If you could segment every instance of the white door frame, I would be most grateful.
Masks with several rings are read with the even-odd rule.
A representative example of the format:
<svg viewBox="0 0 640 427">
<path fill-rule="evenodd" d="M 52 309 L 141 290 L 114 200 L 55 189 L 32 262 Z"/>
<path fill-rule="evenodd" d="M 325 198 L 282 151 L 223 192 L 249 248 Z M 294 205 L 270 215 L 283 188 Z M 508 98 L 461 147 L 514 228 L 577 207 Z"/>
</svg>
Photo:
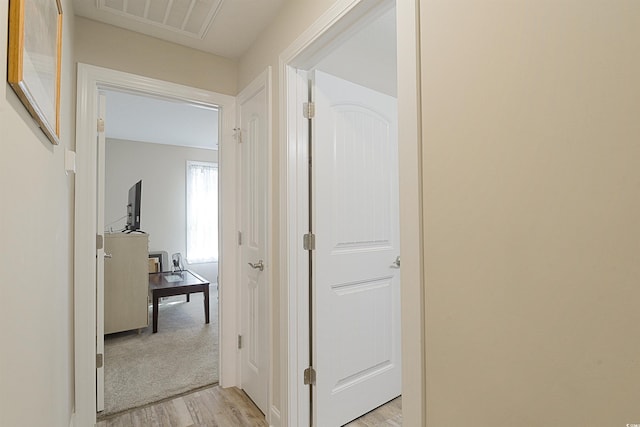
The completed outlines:
<svg viewBox="0 0 640 427">
<path fill-rule="evenodd" d="M 280 163 L 280 263 L 281 281 L 280 312 L 282 408 L 285 420 L 283 424 L 291 427 L 310 425 L 309 391 L 303 383 L 303 371 L 309 364 L 308 346 L 309 340 L 308 290 L 299 284 L 308 282 L 307 252 L 302 250 L 302 240 L 308 215 L 306 121 L 302 119 L 302 108 L 300 102 L 306 95 L 306 82 L 304 76 L 299 76 L 298 69 L 309 69 L 333 47 L 352 34 L 364 16 L 376 16 L 376 10 L 386 10 L 394 0 L 339 0 L 291 44 L 279 57 L 280 112 L 280 128 L 282 132 L 282 145 Z M 424 341 L 424 314 L 422 230 L 421 224 L 422 210 L 420 140 L 421 136 L 418 40 L 418 0 L 395 0 L 398 34 L 398 111 L 400 178 L 400 210 L 402 267 L 401 274 L 403 397 L 403 418 L 406 425 L 425 426 Z"/>
<path fill-rule="evenodd" d="M 76 142 L 77 171 L 75 177 L 74 298 L 75 388 L 75 421 L 77 425 L 92 426 L 96 421 L 96 349 L 95 345 L 96 323 L 96 271 L 95 264 L 96 242 L 96 171 L 97 103 L 99 89 L 121 89 L 160 97 L 177 99 L 196 104 L 215 105 L 221 107 L 221 122 L 219 134 L 219 165 L 220 181 L 226 184 L 220 188 L 220 204 L 221 232 L 221 254 L 219 268 L 220 358 L 219 362 L 220 386 L 227 387 L 237 385 L 236 319 L 237 291 L 237 249 L 235 235 L 237 229 L 236 218 L 236 147 L 233 141 L 233 130 L 235 119 L 235 97 L 132 74 L 84 64 L 78 64 L 77 75 Z"/>
<path fill-rule="evenodd" d="M 400 232 L 402 260 L 401 276 L 402 338 L 402 391 L 403 422 L 407 425 L 416 426 L 426 426 L 426 362 L 425 355 L 426 339 L 424 249 L 422 174 L 422 129 L 421 104 L 422 100 L 420 80 L 421 76 L 419 19 L 420 15 L 419 10 L 420 0 L 396 0 L 397 37 L 398 103 L 398 138 L 400 201 Z"/>
<path fill-rule="evenodd" d="M 266 170 L 267 179 L 266 210 L 266 220 L 265 263 L 267 267 L 267 273 L 264 284 L 267 288 L 267 316 L 269 327 L 266 345 L 269 364 L 268 372 L 267 401 L 268 410 L 265 416 L 270 425 L 279 425 L 280 413 L 273 403 L 273 395 L 271 385 L 273 381 L 274 363 L 272 355 L 272 348 L 274 324 L 272 305 L 273 298 L 272 277 L 274 270 L 271 265 L 274 261 L 272 254 L 272 237 L 271 214 L 273 207 L 273 193 L 272 160 L 273 156 L 272 137 L 272 68 L 269 66 L 236 96 L 236 128 L 241 127 L 241 105 L 261 90 L 265 90 L 266 97 L 267 113 L 266 123 L 267 127 Z M 241 316 L 245 314 L 246 307 L 242 306 L 243 299 L 239 297 L 239 305 L 237 323 L 239 331 L 242 324 Z M 242 254 L 238 253 L 237 278 L 242 277 L 241 270 Z M 242 386 L 241 363 L 239 359 L 237 379 Z M 241 177 L 236 177 L 240 190 L 237 194 L 241 194 Z M 239 222 L 242 214 L 238 207 Z M 238 206 L 242 206 L 242 201 L 238 199 Z M 242 224 L 238 224 L 238 231 L 242 229 Z M 243 168 L 239 167 L 237 171 L 241 172 Z"/>
<path fill-rule="evenodd" d="M 103 240 L 102 247 L 97 249 L 96 260 L 96 267 L 97 271 L 96 278 L 96 354 L 104 354 L 104 275 L 105 259 L 104 238 Z M 97 210 L 96 215 L 97 221 L 95 226 L 99 229 L 104 229 L 104 210 L 106 175 L 105 171 L 106 161 L 106 140 L 104 128 L 99 126 L 97 141 L 97 191 L 96 206 Z M 96 407 L 96 411 L 104 411 L 104 362 L 101 367 L 97 368 Z M 98 117 L 106 117 L 106 93 L 101 91 L 98 95 Z M 102 299 L 97 297 L 102 294 Z M 101 300 L 102 304 L 98 304 Z"/>
</svg>

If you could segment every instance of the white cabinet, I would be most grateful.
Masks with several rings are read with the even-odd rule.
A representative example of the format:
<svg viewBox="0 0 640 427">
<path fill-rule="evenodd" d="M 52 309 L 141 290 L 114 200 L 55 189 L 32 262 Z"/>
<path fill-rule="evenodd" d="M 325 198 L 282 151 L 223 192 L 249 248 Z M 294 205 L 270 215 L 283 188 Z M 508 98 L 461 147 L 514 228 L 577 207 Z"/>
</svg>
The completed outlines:
<svg viewBox="0 0 640 427">
<path fill-rule="evenodd" d="M 107 334 L 140 328 L 148 327 L 148 235 L 140 233 L 116 233 L 105 235 L 105 254 L 111 254 L 110 258 L 105 258 L 104 275 L 104 333 Z"/>
</svg>

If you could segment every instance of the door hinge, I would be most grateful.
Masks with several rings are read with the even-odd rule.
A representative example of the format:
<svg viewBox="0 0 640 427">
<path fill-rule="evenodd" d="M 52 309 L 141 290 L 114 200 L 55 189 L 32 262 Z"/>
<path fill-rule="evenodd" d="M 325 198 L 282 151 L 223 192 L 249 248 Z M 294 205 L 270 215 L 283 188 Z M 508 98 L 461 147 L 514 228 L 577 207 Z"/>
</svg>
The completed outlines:
<svg viewBox="0 0 640 427">
<path fill-rule="evenodd" d="M 238 335 L 238 349 L 242 349 L 242 336 L 240 335 Z"/>
<path fill-rule="evenodd" d="M 312 233 L 308 233 L 303 236 L 303 249 L 306 250 L 315 250 L 315 235 Z"/>
<path fill-rule="evenodd" d="M 310 367 L 309 367 L 304 370 L 304 385 L 315 385 L 316 383 L 316 372 L 314 368 Z"/>
<path fill-rule="evenodd" d="M 233 129 L 234 133 L 234 138 L 235 138 L 237 143 L 242 143 L 242 132 L 241 128 L 235 128 Z"/>
<path fill-rule="evenodd" d="M 238 231 L 238 236 L 236 237 L 238 237 L 237 241 L 239 246 L 242 245 L 242 232 L 240 231 Z"/>
<path fill-rule="evenodd" d="M 303 103 L 303 114 L 304 118 L 309 119 L 310 119 L 314 118 L 315 114 L 315 104 L 312 102 L 307 102 Z"/>
<path fill-rule="evenodd" d="M 104 240 L 103 235 L 97 234 L 96 237 L 96 250 L 102 249 L 104 246 Z"/>
<path fill-rule="evenodd" d="M 105 123 L 103 118 L 98 118 L 97 121 L 97 131 L 100 132 L 104 132 L 105 128 Z"/>
<path fill-rule="evenodd" d="M 96 354 L 96 368 L 102 368 L 103 366 L 103 354 L 99 353 L 100 354 Z"/>
</svg>

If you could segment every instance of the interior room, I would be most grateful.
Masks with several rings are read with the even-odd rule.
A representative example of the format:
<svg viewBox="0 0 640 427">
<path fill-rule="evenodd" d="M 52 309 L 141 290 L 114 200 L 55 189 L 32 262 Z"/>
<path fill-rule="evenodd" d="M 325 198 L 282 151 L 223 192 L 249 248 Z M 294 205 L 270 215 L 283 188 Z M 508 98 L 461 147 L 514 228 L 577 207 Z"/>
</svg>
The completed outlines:
<svg viewBox="0 0 640 427">
<path fill-rule="evenodd" d="M 307 426 L 333 412 L 328 392 L 348 390 L 364 374 L 392 371 L 401 358 L 401 423 L 408 426 L 622 426 L 639 424 L 638 327 L 640 214 L 638 153 L 640 101 L 640 2 L 627 0 L 589 1 L 273 0 L 150 1 L 146 0 L 0 0 L 0 54 L 5 60 L 0 91 L 1 273 L 0 426 L 84 427 L 97 425 L 100 369 L 109 361 L 99 343 L 105 230 L 119 230 L 124 213 L 99 210 L 98 154 L 102 143 L 100 92 L 112 89 L 176 99 L 219 108 L 218 177 L 221 183 L 219 210 L 220 233 L 217 269 L 201 273 L 218 284 L 219 384 L 130 412 L 118 422 L 122 425 L 153 425 L 155 419 L 174 425 Z M 400 354 L 393 352 L 381 361 L 373 350 L 363 372 L 356 363 L 327 360 L 326 367 L 342 372 L 338 382 L 319 367 L 312 343 L 317 330 L 312 318 L 313 262 L 328 247 L 326 234 L 315 234 L 306 191 L 313 188 L 304 138 L 313 133 L 314 108 L 299 101 L 308 90 L 307 66 L 322 49 L 335 50 L 367 17 L 392 3 L 396 8 L 399 253 L 380 262 L 386 270 L 374 285 L 356 279 L 328 288 L 343 296 L 362 290 L 384 291 L 400 271 Z M 148 251 L 181 255 L 186 268 L 187 248 L 153 231 L 142 205 L 142 226 L 148 229 Z M 170 296 L 159 308 L 196 306 L 194 318 L 203 327 L 204 284 L 195 279 L 193 295 Z M 340 307 L 341 340 L 359 324 L 369 332 L 375 328 L 365 321 L 377 309 L 353 311 Z M 122 180 L 115 211 L 126 208 L 128 191 L 140 179 L 152 189 L 153 178 L 132 176 Z M 352 251 L 362 241 L 343 241 L 337 256 Z M 366 400 L 385 387 L 373 387 L 359 396 Z M 353 232 L 378 215 L 354 221 Z M 159 314 L 156 336 L 163 333 L 164 312 Z M 147 300 L 142 309 L 153 328 Z M 264 399 L 253 403 L 254 385 Z M 385 334 L 364 333 L 374 342 Z M 151 277 L 147 254 L 144 275 Z M 381 42 L 369 41 L 374 52 Z"/>
<path fill-rule="evenodd" d="M 112 257 L 105 260 L 104 310 L 105 314 L 104 369 L 104 407 L 99 412 L 101 418 L 120 412 L 218 383 L 217 252 L 218 247 L 217 172 L 218 112 L 213 108 L 111 90 L 104 92 L 106 105 L 105 124 L 104 225 L 106 249 Z M 149 297 L 147 322 L 116 325 L 112 318 L 122 319 L 121 304 L 111 287 L 119 272 L 113 273 L 113 269 L 121 270 L 126 267 L 117 266 L 118 254 L 108 247 L 111 241 L 127 232 L 128 193 L 132 184 L 142 180 L 139 233 L 146 234 L 149 258 L 158 261 L 149 267 L 149 272 L 168 272 L 180 269 L 193 271 L 210 283 L 209 296 L 212 323 L 203 323 L 202 293 L 192 293 L 188 304 L 184 295 L 162 298 L 159 304 L 159 333 L 154 334 L 151 322 L 153 308 Z M 213 171 L 214 189 L 193 188 L 196 170 L 201 166 Z M 213 212 L 204 211 L 202 197 L 211 197 Z M 204 229 L 209 229 L 206 242 L 199 242 L 193 238 Z M 177 268 L 171 262 L 178 253 L 181 259 Z M 208 220 L 209 225 L 196 222 Z"/>
</svg>

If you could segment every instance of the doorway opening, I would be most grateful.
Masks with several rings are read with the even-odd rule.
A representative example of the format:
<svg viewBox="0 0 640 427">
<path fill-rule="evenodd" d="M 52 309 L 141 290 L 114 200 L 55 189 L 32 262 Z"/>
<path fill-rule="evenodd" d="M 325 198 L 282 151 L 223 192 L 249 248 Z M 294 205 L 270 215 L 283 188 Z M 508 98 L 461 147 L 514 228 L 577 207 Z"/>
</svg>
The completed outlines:
<svg viewBox="0 0 640 427">
<path fill-rule="evenodd" d="M 395 1 L 381 1 L 357 5 L 332 19 L 327 29 L 310 35 L 281 55 L 286 92 L 287 136 L 285 172 L 295 184 L 286 188 L 287 235 L 283 245 L 287 260 L 282 268 L 290 279 L 285 304 L 290 319 L 296 319 L 287 330 L 290 363 L 287 368 L 290 375 L 289 396 L 310 394 L 309 402 L 289 400 L 289 423 L 297 425 L 343 425 L 401 394 L 400 266 L 397 122 Z M 291 278 L 310 283 L 308 287 L 294 287 Z M 300 234 L 305 234 L 305 246 L 300 245 Z"/>
<path fill-rule="evenodd" d="M 103 417 L 217 383 L 218 379 L 218 290 L 217 286 L 219 243 L 218 238 L 218 133 L 220 115 L 217 106 L 192 104 L 182 101 L 108 89 L 102 92 L 106 100 L 104 149 L 98 149 L 98 170 L 104 164 L 104 176 L 99 172 L 98 187 L 104 186 L 103 199 L 98 201 L 98 208 L 104 212 L 104 223 L 97 226 L 104 231 L 105 249 L 103 298 L 104 316 L 96 320 L 104 324 L 104 400 L 100 396 L 101 381 L 99 377 L 97 411 Z M 155 308 L 148 287 L 152 280 L 164 280 L 193 273 L 208 284 L 208 304 L 203 292 L 163 297 Z M 127 230 L 129 186 L 141 181 L 140 231 Z M 144 240 L 140 245 L 147 247 L 148 260 L 142 250 L 138 269 L 148 269 L 148 278 L 141 271 L 141 284 L 132 273 L 122 274 L 132 266 L 135 254 L 129 249 L 138 240 Z M 141 289 L 139 307 L 132 307 L 133 290 L 138 284 Z M 206 323 L 203 303 L 208 305 L 210 323 Z M 157 334 L 153 322 L 155 309 L 158 317 Z M 139 311 L 140 322 L 133 321 Z"/>
<path fill-rule="evenodd" d="M 219 384 L 224 387 L 234 386 L 238 384 L 235 344 L 236 331 L 236 285 L 237 261 L 235 241 L 236 217 L 236 154 L 232 132 L 235 116 L 234 97 L 228 96 L 136 75 L 83 64 L 78 64 L 77 141 L 76 147 L 78 170 L 76 177 L 75 228 L 75 307 L 75 357 L 76 421 L 83 425 L 92 425 L 96 421 L 99 371 L 103 354 L 97 342 L 100 335 L 97 320 L 97 260 L 104 256 L 103 236 L 97 226 L 98 153 L 100 92 L 107 90 L 116 90 L 131 93 L 138 93 L 157 98 L 177 100 L 199 106 L 217 108 L 220 114 L 218 162 L 219 179 L 222 184 L 219 196 L 220 216 L 218 282 L 221 286 L 219 294 Z"/>
</svg>

